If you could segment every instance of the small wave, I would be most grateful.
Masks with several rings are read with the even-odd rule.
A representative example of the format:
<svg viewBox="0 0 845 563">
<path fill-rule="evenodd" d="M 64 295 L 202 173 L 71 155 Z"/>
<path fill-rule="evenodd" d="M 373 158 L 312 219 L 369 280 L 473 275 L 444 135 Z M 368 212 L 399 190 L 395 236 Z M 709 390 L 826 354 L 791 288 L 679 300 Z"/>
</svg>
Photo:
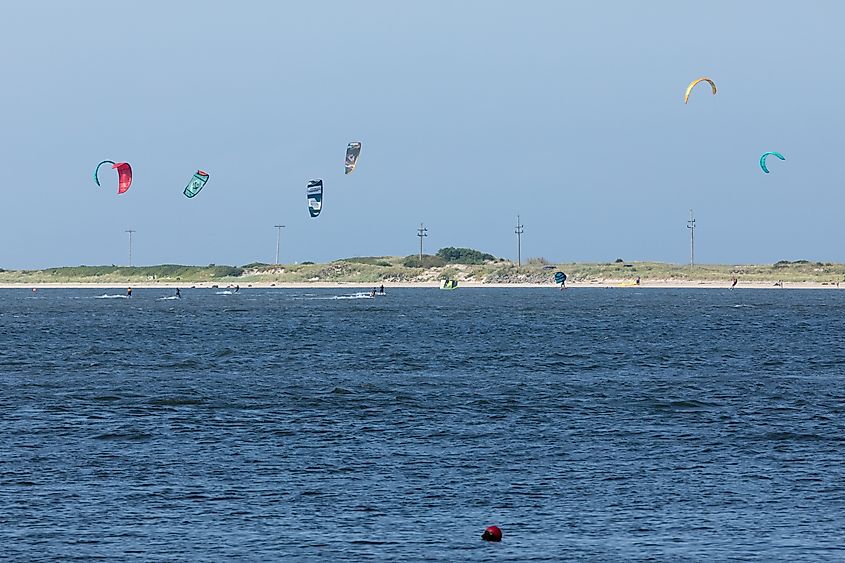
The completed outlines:
<svg viewBox="0 0 845 563">
<path fill-rule="evenodd" d="M 159 406 L 193 406 L 203 404 L 204 402 L 203 398 L 189 397 L 165 397 L 151 400 L 149 404 Z"/>
<path fill-rule="evenodd" d="M 844 441 L 842 437 L 835 435 L 828 435 L 828 436 L 812 433 L 801 433 L 786 431 L 775 431 L 766 433 L 760 438 L 765 441 L 791 441 L 806 442 L 829 441 L 839 442 Z"/>
<path fill-rule="evenodd" d="M 717 404 L 694 400 L 677 400 L 673 401 L 665 401 L 657 402 L 654 406 L 655 409 L 659 411 L 682 412 L 690 412 L 705 411 L 718 406 Z"/>
<path fill-rule="evenodd" d="M 102 295 L 93 297 L 96 299 L 129 299 L 129 296 L 125 295 L 104 294 Z"/>
<path fill-rule="evenodd" d="M 201 362 L 194 358 L 182 358 L 174 361 L 166 362 L 159 364 L 160 367 L 185 369 L 188 368 L 196 368 L 201 366 Z"/>
<path fill-rule="evenodd" d="M 132 432 L 110 432 L 101 434 L 93 437 L 95 440 L 114 441 L 145 441 L 151 439 L 153 435 L 143 432 L 136 431 Z"/>
<path fill-rule="evenodd" d="M 334 299 L 372 299 L 375 297 L 371 293 L 367 292 L 359 292 L 351 295 L 333 296 Z"/>
<path fill-rule="evenodd" d="M 318 296 L 320 297 L 303 297 L 298 299 L 307 300 L 343 300 L 366 299 L 372 299 L 374 298 L 371 293 L 359 292 L 359 293 L 348 295 Z"/>
<path fill-rule="evenodd" d="M 218 291 L 214 293 L 217 295 L 231 295 L 234 293 L 231 291 L 225 290 L 223 291 Z"/>
<path fill-rule="evenodd" d="M 165 296 L 167 297 L 161 297 L 157 299 L 159 300 L 178 300 L 182 298 L 178 296 Z"/>
</svg>

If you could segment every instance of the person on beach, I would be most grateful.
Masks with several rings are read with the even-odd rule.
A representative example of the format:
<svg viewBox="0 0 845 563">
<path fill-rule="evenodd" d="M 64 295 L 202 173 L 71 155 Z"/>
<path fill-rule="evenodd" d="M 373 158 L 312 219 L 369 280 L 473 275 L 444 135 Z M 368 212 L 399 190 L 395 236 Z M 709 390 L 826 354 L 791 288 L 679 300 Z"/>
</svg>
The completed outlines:
<svg viewBox="0 0 845 563">
<path fill-rule="evenodd" d="M 641 281 L 640 275 L 639 277 L 638 275 L 635 281 L 635 283 L 638 287 L 640 285 Z"/>
</svg>

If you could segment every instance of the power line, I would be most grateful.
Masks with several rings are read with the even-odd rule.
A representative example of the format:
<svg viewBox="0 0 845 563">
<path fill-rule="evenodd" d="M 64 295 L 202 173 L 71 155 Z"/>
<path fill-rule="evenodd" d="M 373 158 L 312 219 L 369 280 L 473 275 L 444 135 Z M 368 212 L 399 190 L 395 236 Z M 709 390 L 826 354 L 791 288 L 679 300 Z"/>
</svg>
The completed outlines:
<svg viewBox="0 0 845 563">
<path fill-rule="evenodd" d="M 419 257 L 420 265 L 422 268 L 423 243 L 424 237 L 426 237 L 429 235 L 427 233 L 428 229 L 424 227 L 424 225 L 421 221 L 417 236 L 420 238 L 420 246 Z"/>
<path fill-rule="evenodd" d="M 696 221 L 693 215 L 693 211 L 694 210 L 690 209 L 690 218 L 687 223 L 687 228 L 690 229 L 690 239 L 691 243 L 690 252 L 690 265 L 694 267 L 695 263 L 695 240 L 694 236 L 696 225 Z"/>
<path fill-rule="evenodd" d="M 521 267 L 521 235 L 525 232 L 523 226 L 520 221 L 520 214 L 517 217 L 517 224 L 514 231 L 517 236 L 518 240 L 518 267 Z"/>
<path fill-rule="evenodd" d="M 277 230 L 276 244 L 275 253 L 275 260 L 274 265 L 279 266 L 279 257 L 280 243 L 281 229 L 286 227 L 284 225 L 273 225 Z"/>
<path fill-rule="evenodd" d="M 132 267 L 132 242 L 133 234 L 137 231 L 133 229 L 128 229 L 124 231 L 127 232 L 129 236 L 128 248 L 129 248 L 128 254 L 129 258 L 129 267 Z"/>
</svg>

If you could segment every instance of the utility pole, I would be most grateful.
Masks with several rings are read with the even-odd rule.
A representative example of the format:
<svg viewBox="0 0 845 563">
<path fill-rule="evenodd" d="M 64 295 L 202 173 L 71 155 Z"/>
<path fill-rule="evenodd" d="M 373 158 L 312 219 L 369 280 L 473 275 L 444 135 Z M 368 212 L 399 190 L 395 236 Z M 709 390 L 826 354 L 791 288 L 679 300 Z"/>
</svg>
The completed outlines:
<svg viewBox="0 0 845 563">
<path fill-rule="evenodd" d="M 420 238 L 420 247 L 419 256 L 420 266 L 422 266 L 423 247 L 423 243 L 424 237 L 428 237 L 427 232 L 428 229 L 424 227 L 423 223 L 421 221 L 417 236 Z"/>
<path fill-rule="evenodd" d="M 517 224 L 514 231 L 517 236 L 518 240 L 518 267 L 521 267 L 521 236 L 524 232 L 523 226 L 520 221 L 520 217 L 518 214 L 517 219 Z"/>
<path fill-rule="evenodd" d="M 281 229 L 286 227 L 284 225 L 273 225 L 277 230 L 276 246 L 275 251 L 275 260 L 274 265 L 279 266 L 279 255 L 280 243 Z"/>
<path fill-rule="evenodd" d="M 695 243 L 694 234 L 696 226 L 696 222 L 693 215 L 693 211 L 694 210 L 690 209 L 690 218 L 687 225 L 688 229 L 690 229 L 691 245 L 690 263 L 691 267 L 695 267 Z"/>
<path fill-rule="evenodd" d="M 132 240 L 133 234 L 137 231 L 133 229 L 128 229 L 124 231 L 127 232 L 129 236 L 129 240 L 128 244 L 129 250 L 129 267 L 132 267 Z"/>
</svg>

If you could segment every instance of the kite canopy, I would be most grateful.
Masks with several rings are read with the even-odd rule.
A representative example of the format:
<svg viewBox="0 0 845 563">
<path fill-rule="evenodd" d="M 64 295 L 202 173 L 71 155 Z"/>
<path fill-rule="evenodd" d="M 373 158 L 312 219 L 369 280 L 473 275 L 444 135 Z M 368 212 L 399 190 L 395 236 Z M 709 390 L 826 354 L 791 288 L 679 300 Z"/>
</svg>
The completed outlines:
<svg viewBox="0 0 845 563">
<path fill-rule="evenodd" d="M 113 169 L 116 169 L 118 173 L 118 194 L 122 194 L 129 190 L 132 182 L 132 170 L 130 164 L 123 162 L 115 163 L 114 161 L 104 160 L 97 165 L 94 174 L 94 179 L 97 185 L 101 185 L 98 176 L 99 169 L 104 164 L 111 164 Z"/>
<path fill-rule="evenodd" d="M 766 160 L 769 155 L 772 155 L 783 161 L 786 160 L 784 156 L 777 152 L 772 151 L 766 152 L 760 157 L 760 166 L 765 173 L 770 173 L 766 165 Z"/>
<path fill-rule="evenodd" d="M 122 194 L 129 190 L 132 182 L 132 170 L 130 164 L 121 162 L 113 165 L 112 168 L 118 170 L 119 182 L 118 194 Z"/>
<path fill-rule="evenodd" d="M 684 103 L 687 104 L 690 94 L 692 90 L 695 86 L 701 82 L 705 81 L 709 83 L 712 89 L 713 96 L 717 93 L 717 88 L 714 82 L 710 79 L 706 77 L 702 77 L 692 81 L 688 86 L 685 92 L 684 99 Z"/>
<path fill-rule="evenodd" d="M 306 193 L 308 204 L 308 210 L 312 218 L 318 217 L 322 209 L 323 185 L 323 181 L 320 179 L 313 179 L 308 182 Z"/>
<path fill-rule="evenodd" d="M 565 273 L 559 271 L 554 274 L 554 277 L 555 283 L 560 284 L 564 283 L 567 277 Z"/>
<path fill-rule="evenodd" d="M 349 174 L 355 169 L 361 149 L 361 142 L 350 142 L 347 148 L 345 162 L 345 174 Z"/>
<path fill-rule="evenodd" d="M 194 175 L 184 190 L 184 195 L 189 198 L 195 197 L 202 189 L 209 179 L 209 174 L 199 169 Z"/>
</svg>

